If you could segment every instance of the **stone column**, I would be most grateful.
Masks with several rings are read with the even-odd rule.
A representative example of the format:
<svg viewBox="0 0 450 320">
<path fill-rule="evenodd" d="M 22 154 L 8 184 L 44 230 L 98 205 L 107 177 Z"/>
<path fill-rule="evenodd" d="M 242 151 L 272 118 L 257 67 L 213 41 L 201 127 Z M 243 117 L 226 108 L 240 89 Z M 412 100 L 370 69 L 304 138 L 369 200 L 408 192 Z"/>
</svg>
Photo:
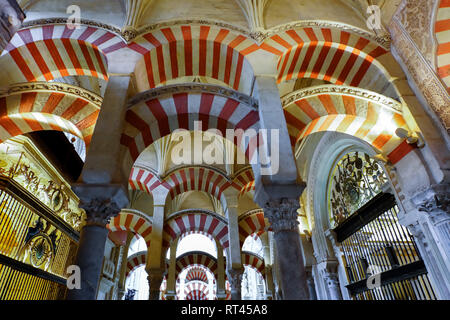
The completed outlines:
<svg viewBox="0 0 450 320">
<path fill-rule="evenodd" d="M 241 289 L 243 273 L 244 273 L 244 268 L 239 269 L 235 269 L 231 268 L 227 270 L 228 280 L 230 282 L 231 290 L 231 300 L 242 300 L 241 293 Z"/>
<path fill-rule="evenodd" d="M 81 273 L 81 288 L 69 290 L 67 296 L 67 300 L 96 300 L 98 285 L 100 279 L 106 239 L 109 231 L 106 227 L 110 218 L 118 214 L 121 208 L 115 202 L 110 199 L 95 198 L 89 202 L 81 203 L 80 207 L 86 211 L 86 225 L 81 229 L 79 245 L 75 261 L 75 265 L 79 266 Z"/>
<path fill-rule="evenodd" d="M 225 213 L 228 221 L 228 231 L 229 243 L 228 254 L 226 262 L 228 279 L 231 286 L 231 300 L 241 300 L 241 287 L 242 277 L 244 270 L 241 259 L 241 249 L 239 239 L 238 210 L 237 212 L 238 203 L 237 200 L 238 194 L 229 188 L 230 189 L 225 191 L 227 208 Z"/>
<path fill-rule="evenodd" d="M 342 296 L 339 283 L 338 276 L 337 272 L 331 272 L 325 269 L 324 271 L 323 269 L 323 275 L 322 277 L 328 290 L 327 290 L 329 294 L 329 300 L 342 300 Z"/>
<path fill-rule="evenodd" d="M 127 236 L 127 240 L 126 244 L 123 249 L 121 265 L 119 278 L 118 289 L 118 300 L 122 300 L 126 292 L 125 284 L 126 280 L 126 275 L 127 261 L 129 248 L 131 241 L 134 236 L 134 234 L 130 232 L 129 232 Z"/>
<path fill-rule="evenodd" d="M 147 261 L 146 270 L 149 275 L 148 278 L 150 286 L 149 300 L 159 300 L 159 294 L 160 288 L 166 269 L 165 257 L 163 257 L 162 240 L 165 215 L 165 202 L 167 194 L 167 189 L 161 187 L 155 189 L 153 192 L 154 206 L 153 204 L 152 230 L 150 240 L 150 246 L 147 255 Z"/>
<path fill-rule="evenodd" d="M 170 260 L 167 279 L 167 284 L 166 299 L 169 300 L 175 300 L 176 296 L 176 254 L 178 242 L 178 239 L 175 239 L 171 245 L 170 248 Z"/>
<path fill-rule="evenodd" d="M 149 300 L 159 300 L 160 298 L 160 289 L 164 276 L 164 271 L 162 270 L 157 270 L 153 269 L 146 272 L 148 272 L 148 277 L 147 277 L 149 284 Z"/>
<path fill-rule="evenodd" d="M 217 255 L 217 277 L 216 282 L 217 280 L 217 291 L 216 295 L 218 300 L 225 300 L 226 298 L 225 277 L 225 261 L 223 253 L 223 248 L 217 240 L 216 239 Z"/>
<path fill-rule="evenodd" d="M 297 210 L 299 207 L 299 201 L 296 199 L 290 199 L 284 198 L 279 200 L 270 200 L 264 208 L 264 212 L 272 226 L 274 233 L 274 237 L 276 244 L 278 264 L 280 269 L 281 287 L 283 295 L 283 299 L 288 300 L 309 300 L 309 292 L 306 280 L 306 274 L 300 240 L 298 231 Z"/>
<path fill-rule="evenodd" d="M 406 223 L 410 231 L 415 238 L 418 247 L 427 269 L 433 288 L 439 299 L 450 299 L 450 200 L 450 185 L 441 185 L 433 186 L 413 197 L 412 201 L 417 207 L 419 211 L 410 217 L 411 221 Z"/>
<path fill-rule="evenodd" d="M 273 300 L 274 292 L 274 284 L 272 272 L 272 266 L 267 266 L 266 264 L 265 271 L 265 280 L 264 278 L 266 290 L 265 297 L 266 300 Z"/>
<path fill-rule="evenodd" d="M 22 23 L 25 18 L 25 15 L 18 4 L 16 0 L 0 0 L 0 53 L 3 51 L 19 28 L 21 27 Z"/>
<path fill-rule="evenodd" d="M 264 253 L 265 275 L 264 282 L 265 280 L 265 290 L 266 288 L 265 299 L 268 300 L 272 300 L 273 298 L 274 286 L 273 282 L 272 269 L 272 264 L 270 250 L 269 232 L 264 232 L 260 237 L 261 241 L 263 245 Z"/>
</svg>

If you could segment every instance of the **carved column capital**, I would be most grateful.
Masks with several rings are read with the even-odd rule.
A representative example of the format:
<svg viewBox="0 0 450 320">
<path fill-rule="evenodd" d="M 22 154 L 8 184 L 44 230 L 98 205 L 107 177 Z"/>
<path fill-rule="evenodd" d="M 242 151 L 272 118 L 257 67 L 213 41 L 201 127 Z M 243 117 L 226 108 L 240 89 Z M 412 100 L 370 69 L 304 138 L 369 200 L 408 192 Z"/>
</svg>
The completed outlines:
<svg viewBox="0 0 450 320">
<path fill-rule="evenodd" d="M 108 198 L 95 198 L 88 201 L 80 201 L 79 207 L 85 210 L 86 214 L 86 225 L 93 225 L 106 226 L 109 222 L 111 218 L 119 214 L 121 208 L 112 200 Z"/>
<path fill-rule="evenodd" d="M 159 299 L 160 289 L 164 276 L 164 272 L 161 270 L 147 270 L 148 275 L 147 278 L 149 285 L 150 296 L 150 300 L 157 300 Z"/>
<path fill-rule="evenodd" d="M 419 212 L 425 212 L 430 219 L 433 225 L 439 225 L 450 220 L 450 185 L 435 185 L 413 197 L 412 201 L 417 207 Z"/>
<path fill-rule="evenodd" d="M 299 203 L 298 199 L 294 199 L 282 198 L 268 201 L 264 208 L 264 214 L 268 219 L 271 224 L 273 231 L 277 232 L 285 230 L 292 231 L 297 231 L 299 223 L 297 219 L 298 214 L 297 211 L 299 207 Z"/>
<path fill-rule="evenodd" d="M 338 278 L 337 273 L 328 271 L 329 270 L 323 270 L 323 278 L 328 286 L 330 287 L 334 287 L 339 286 L 339 282 Z"/>
<path fill-rule="evenodd" d="M 226 271 L 228 278 L 228 280 L 231 286 L 231 289 L 234 290 L 240 291 L 241 287 L 242 280 L 244 272 L 244 268 L 240 268 L 242 269 L 227 269 Z"/>
</svg>

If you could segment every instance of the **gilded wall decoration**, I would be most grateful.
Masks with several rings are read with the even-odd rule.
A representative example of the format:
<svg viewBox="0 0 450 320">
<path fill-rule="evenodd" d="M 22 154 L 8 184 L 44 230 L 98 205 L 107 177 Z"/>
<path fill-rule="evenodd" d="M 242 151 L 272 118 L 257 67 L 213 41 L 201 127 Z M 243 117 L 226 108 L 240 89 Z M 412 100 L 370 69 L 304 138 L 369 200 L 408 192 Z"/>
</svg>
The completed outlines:
<svg viewBox="0 0 450 320">
<path fill-rule="evenodd" d="M 33 155 L 20 147 L 9 142 L 2 144 L 0 150 L 3 158 L 0 163 L 0 174 L 16 181 L 20 184 L 38 199 L 54 213 L 72 227 L 75 231 L 80 231 L 84 220 L 84 215 L 81 209 L 78 208 L 77 200 L 71 192 L 70 187 L 47 172 L 39 163 Z"/>
</svg>

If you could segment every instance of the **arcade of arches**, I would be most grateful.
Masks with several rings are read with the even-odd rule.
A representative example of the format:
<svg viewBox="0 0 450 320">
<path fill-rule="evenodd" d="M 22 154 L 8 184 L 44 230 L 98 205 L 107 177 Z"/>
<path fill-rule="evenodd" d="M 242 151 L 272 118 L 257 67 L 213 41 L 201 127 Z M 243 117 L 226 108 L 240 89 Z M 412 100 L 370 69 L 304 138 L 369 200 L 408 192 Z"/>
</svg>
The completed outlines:
<svg viewBox="0 0 450 320">
<path fill-rule="evenodd" d="M 95 0 L 0 0 L 0 299 L 142 299 L 185 300 L 294 299 L 419 300 L 450 299 L 450 0 Z"/>
</svg>

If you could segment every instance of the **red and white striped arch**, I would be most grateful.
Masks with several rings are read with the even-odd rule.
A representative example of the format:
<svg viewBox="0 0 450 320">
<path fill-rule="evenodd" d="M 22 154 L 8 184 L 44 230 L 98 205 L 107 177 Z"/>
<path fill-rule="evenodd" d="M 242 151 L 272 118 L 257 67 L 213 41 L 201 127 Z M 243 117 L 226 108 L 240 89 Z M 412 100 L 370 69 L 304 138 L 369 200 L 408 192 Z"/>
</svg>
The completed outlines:
<svg viewBox="0 0 450 320">
<path fill-rule="evenodd" d="M 383 64 L 395 63 L 394 58 L 389 54 L 388 50 L 369 40 L 359 35 L 336 28 L 305 27 L 284 31 L 269 38 L 262 44 L 261 48 L 279 56 L 278 67 L 278 82 L 287 81 L 292 79 L 307 78 L 321 79 L 336 84 L 342 84 L 365 88 L 397 98 L 394 87 L 389 81 L 390 77 Z"/>
<path fill-rule="evenodd" d="M 437 70 L 438 74 L 446 86 L 448 92 L 450 93 L 450 0 L 440 0 L 440 2 L 436 17 L 435 29 L 435 33 L 438 45 L 437 54 Z"/>
<path fill-rule="evenodd" d="M 125 276 L 128 277 L 131 273 L 131 272 L 140 267 L 147 264 L 146 263 L 147 255 L 147 251 L 140 251 L 128 257 L 127 262 L 127 266 Z"/>
<path fill-rule="evenodd" d="M 243 251 L 241 255 L 242 262 L 244 266 L 247 266 L 254 269 L 255 270 L 260 273 L 263 278 L 265 277 L 265 266 L 264 259 L 253 253 L 245 251 Z"/>
<path fill-rule="evenodd" d="M 189 282 L 185 287 L 184 294 L 185 292 L 185 299 L 188 300 L 208 300 L 208 296 L 209 292 L 208 287 L 205 283 L 201 282 Z"/>
<path fill-rule="evenodd" d="M 241 197 L 248 194 L 253 199 L 254 194 L 255 190 L 255 182 L 254 180 L 249 182 L 244 186 L 243 186 L 239 193 L 239 197 Z"/>
<path fill-rule="evenodd" d="M 217 260 L 212 256 L 204 252 L 192 251 L 193 252 L 188 252 L 184 254 L 177 258 L 176 263 L 176 278 L 178 278 L 178 275 L 185 269 L 191 266 L 203 266 L 212 272 L 216 278 L 217 276 Z"/>
<path fill-rule="evenodd" d="M 132 168 L 129 178 L 129 187 L 134 190 L 140 190 L 151 194 L 156 188 L 161 187 L 167 189 L 171 199 L 182 193 L 190 191 L 203 191 L 216 197 L 217 199 L 225 201 L 222 196 L 224 191 L 230 187 L 240 190 L 239 184 L 230 181 L 227 177 L 223 175 L 219 172 L 207 167 L 199 166 L 190 166 L 192 167 L 179 168 L 171 173 L 162 180 L 149 170 L 136 167 Z"/>
<path fill-rule="evenodd" d="M 8 82 L 21 82 L 48 81 L 66 76 L 85 75 L 107 80 L 108 76 L 107 72 L 108 68 L 106 55 L 121 48 L 126 47 L 126 43 L 117 35 L 104 29 L 81 25 L 79 29 L 69 29 L 65 24 L 50 24 L 43 26 L 37 26 L 21 29 L 16 33 L 2 54 L 0 62 L 4 68 L 3 72 L 9 75 Z M 17 66 L 21 71 L 17 74 Z"/>
<path fill-rule="evenodd" d="M 129 178 L 129 187 L 133 190 L 140 190 L 147 193 L 151 194 L 155 189 L 161 186 L 169 190 L 171 186 L 166 182 L 160 180 L 155 174 L 148 170 L 136 167 L 132 167 Z"/>
<path fill-rule="evenodd" d="M 251 167 L 249 167 L 244 170 L 239 172 L 233 179 L 233 183 L 237 185 L 239 188 L 238 190 L 242 189 L 244 187 L 250 182 L 254 180 L 254 178 L 253 171 Z"/>
<path fill-rule="evenodd" d="M 334 131 L 348 134 L 360 138 L 373 146 L 383 152 L 389 153 L 403 141 L 395 135 L 395 130 L 400 127 L 407 129 L 407 125 L 400 111 L 386 106 L 377 101 L 348 93 L 341 93 L 337 92 L 315 93 L 301 98 L 286 106 L 284 110 L 292 145 L 294 146 L 298 141 L 315 132 L 330 131 Z M 400 110 L 400 105 L 392 99 L 393 105 L 397 105 Z"/>
<path fill-rule="evenodd" d="M 225 219 L 212 212 L 204 210 L 195 211 L 191 210 L 184 210 L 173 215 L 167 220 L 165 221 L 163 233 L 163 245 L 165 248 L 170 247 L 171 242 L 186 232 L 195 231 L 204 232 L 210 235 L 219 242 L 224 249 L 228 248 L 229 244 L 227 223 Z"/>
<path fill-rule="evenodd" d="M 150 239 L 152 228 L 152 222 L 146 218 L 139 214 L 131 211 L 121 211 L 118 215 L 111 219 L 110 223 L 106 226 L 111 232 L 118 231 L 130 231 L 134 233 L 139 234 L 144 239 L 149 249 L 150 245 Z"/>
<path fill-rule="evenodd" d="M 135 72 L 137 77 L 143 80 L 138 90 L 143 91 L 159 86 L 169 80 L 187 76 L 201 76 L 215 79 L 238 91 L 250 93 L 253 77 L 253 69 L 245 57 L 249 54 L 259 49 L 258 45 L 252 40 L 247 37 L 230 30 L 207 25 L 178 25 L 155 30 L 143 35 L 129 45 L 129 47 L 144 56 L 137 64 Z"/>
<path fill-rule="evenodd" d="M 178 129 L 195 130 L 194 122 L 201 121 L 201 130 L 218 129 L 226 138 L 226 129 L 255 129 L 253 140 L 257 140 L 257 130 L 259 126 L 259 117 L 258 112 L 246 104 L 234 99 L 211 93 L 185 92 L 174 94 L 165 95 L 138 103 L 128 110 L 126 114 L 126 124 L 121 139 L 121 144 L 127 147 L 132 160 L 135 161 L 144 149 L 160 138 L 170 134 Z M 242 141 L 233 141 L 251 158 L 255 150 L 247 150 L 250 144 L 248 139 L 239 139 Z"/>
<path fill-rule="evenodd" d="M 205 270 L 199 267 L 193 267 L 187 272 L 186 279 L 187 282 L 194 281 L 201 281 L 207 283 L 208 283 L 208 277 Z"/>
<path fill-rule="evenodd" d="M 228 180 L 228 178 L 219 172 L 210 168 L 206 167 L 194 166 L 196 167 L 181 168 L 169 174 L 165 179 L 165 184 L 170 186 L 169 193 L 172 200 L 179 194 L 190 191 L 202 191 L 212 195 L 221 200 L 224 191 L 230 187 L 233 187 L 237 190 L 239 190 L 239 186 Z"/>
<path fill-rule="evenodd" d="M 239 237 L 241 248 L 248 236 L 255 234 L 260 234 L 263 232 L 270 230 L 270 224 L 264 216 L 263 210 L 253 210 L 239 217 Z"/>
<path fill-rule="evenodd" d="M 99 107 L 88 100 L 73 94 L 58 92 L 50 92 L 47 90 L 37 90 L 28 92 L 18 92 L 5 96 L 0 96 L 0 142 L 4 141 L 12 137 L 29 132 L 44 130 L 57 130 L 71 133 L 83 139 L 88 147 L 91 140 L 95 125 L 99 112 Z"/>
</svg>

